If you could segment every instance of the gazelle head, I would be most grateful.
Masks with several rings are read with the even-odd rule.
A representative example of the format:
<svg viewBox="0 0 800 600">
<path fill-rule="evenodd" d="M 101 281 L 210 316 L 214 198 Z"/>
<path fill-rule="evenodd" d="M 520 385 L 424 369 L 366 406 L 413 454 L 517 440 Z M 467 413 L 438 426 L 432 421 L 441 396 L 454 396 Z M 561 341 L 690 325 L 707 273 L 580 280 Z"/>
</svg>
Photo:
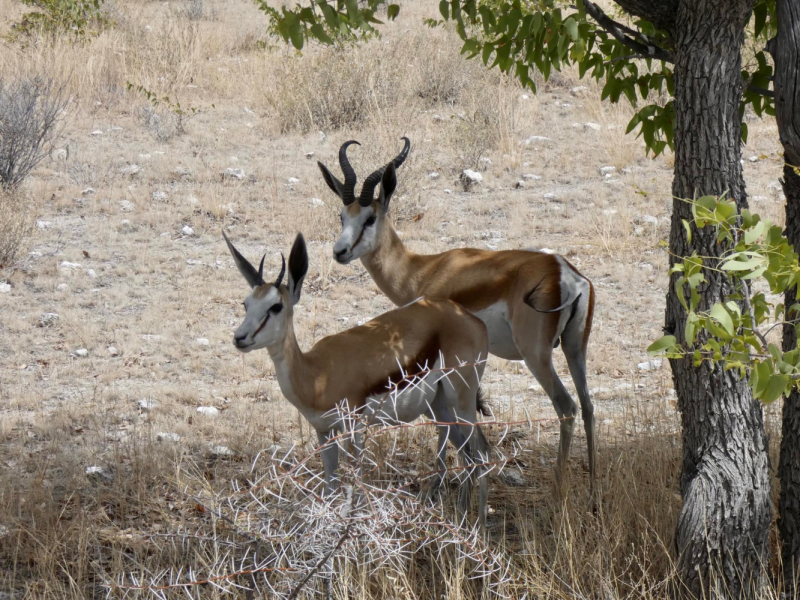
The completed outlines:
<svg viewBox="0 0 800 600">
<path fill-rule="evenodd" d="M 234 334 L 233 344 L 242 352 L 248 352 L 281 343 L 285 338 L 293 316 L 293 307 L 300 299 L 302 283 L 308 268 L 308 258 L 305 241 L 302 234 L 298 233 L 290 253 L 288 282 L 284 285 L 282 283 L 286 270 L 286 263 L 282 256 L 281 271 L 274 283 L 266 283 L 263 279 L 263 256 L 258 271 L 242 256 L 229 240 L 223 230 L 223 235 L 237 267 L 252 289 L 244 304 L 246 312 L 245 318 Z"/>
<path fill-rule="evenodd" d="M 344 143 L 339 150 L 339 161 L 344 177 L 344 183 L 340 182 L 321 162 L 317 162 L 327 184 L 344 203 L 341 213 L 342 233 L 333 248 L 334 259 L 341 264 L 346 264 L 371 252 L 376 248 L 381 230 L 388 212 L 390 199 L 397 186 L 396 169 L 403 164 L 410 150 L 410 140 L 404 136 L 404 148 L 396 158 L 367 177 L 357 198 L 355 194 L 356 175 L 347 157 L 347 149 L 350 145 L 359 143 L 353 140 Z M 375 196 L 375 188 L 380 185 L 377 200 Z"/>
</svg>

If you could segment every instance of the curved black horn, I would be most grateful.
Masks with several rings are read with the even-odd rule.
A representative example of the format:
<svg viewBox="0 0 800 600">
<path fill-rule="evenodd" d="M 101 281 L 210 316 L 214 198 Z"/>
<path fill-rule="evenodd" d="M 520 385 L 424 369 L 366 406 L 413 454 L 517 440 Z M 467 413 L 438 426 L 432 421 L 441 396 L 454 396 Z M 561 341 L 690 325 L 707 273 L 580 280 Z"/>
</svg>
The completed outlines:
<svg viewBox="0 0 800 600">
<path fill-rule="evenodd" d="M 342 199 L 344 204 L 348 205 L 355 201 L 355 187 L 357 180 L 356 174 L 349 161 L 346 153 L 349 146 L 354 144 L 361 145 L 357 141 L 351 140 L 344 143 L 341 147 L 339 153 L 339 158 L 340 166 L 344 175 L 344 181 Z"/>
<path fill-rule="evenodd" d="M 359 198 L 359 204 L 362 206 L 369 206 L 373 202 L 375 189 L 380 182 L 384 172 L 388 164 L 372 172 L 365 180 Z M 397 169 L 403 164 L 409 153 L 411 145 L 409 138 L 405 137 L 401 138 L 405 142 L 403 150 L 391 161 Z"/>
<path fill-rule="evenodd" d="M 286 263 L 285 258 L 282 253 L 281 255 L 282 259 L 282 267 L 279 275 L 276 280 L 274 285 L 279 288 L 281 284 L 285 274 L 286 268 Z"/>
</svg>

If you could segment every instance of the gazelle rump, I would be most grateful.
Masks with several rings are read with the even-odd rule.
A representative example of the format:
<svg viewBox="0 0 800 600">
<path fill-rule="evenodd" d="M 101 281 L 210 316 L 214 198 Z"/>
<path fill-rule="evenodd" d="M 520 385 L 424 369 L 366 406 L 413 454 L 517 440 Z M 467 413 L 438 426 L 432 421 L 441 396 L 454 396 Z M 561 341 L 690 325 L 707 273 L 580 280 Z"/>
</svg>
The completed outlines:
<svg viewBox="0 0 800 600">
<path fill-rule="evenodd" d="M 318 163 L 326 183 L 345 203 L 341 211 L 342 233 L 333 248 L 334 258 L 343 265 L 359 258 L 382 292 L 397 306 L 419 297 L 454 300 L 481 319 L 488 329 L 490 353 L 509 360 L 523 360 L 550 398 L 560 419 L 560 441 L 556 473 L 561 484 L 573 434 L 577 406 L 558 376 L 552 362 L 553 349 L 561 342 L 580 401 L 587 439 L 591 494 L 594 499 L 595 473 L 594 414 L 586 378 L 586 356 L 594 306 L 594 290 L 591 282 L 561 256 L 524 250 L 491 251 L 467 248 L 456 249 L 433 255 L 419 255 L 407 250 L 394 229 L 388 216 L 391 197 L 397 185 L 396 170 L 404 161 L 410 149 L 410 141 L 404 137 L 404 149 L 395 159 L 371 174 L 366 180 L 356 202 L 356 176 L 347 158 L 347 149 L 354 141 L 346 142 L 340 149 L 339 160 L 345 179 L 342 184 L 322 163 Z"/>
<path fill-rule="evenodd" d="M 438 466 L 440 474 L 433 484 L 438 488 L 444 473 L 448 438 L 460 451 L 467 465 L 475 463 L 479 482 L 479 522 L 485 524 L 487 484 L 480 465 L 488 457 L 488 445 L 477 423 L 479 404 L 479 386 L 488 353 L 488 336 L 483 323 L 454 302 L 420 299 L 404 307 L 390 311 L 362 325 L 322 339 L 306 353 L 299 346 L 294 332 L 293 308 L 300 299 L 302 284 L 308 268 L 308 257 L 303 235 L 297 235 L 289 257 L 287 284 L 282 283 L 286 268 L 285 262 L 276 282 L 263 281 L 263 257 L 258 271 L 238 252 L 223 232 L 225 240 L 239 270 L 253 290 L 244 302 L 246 316 L 234 335 L 234 346 L 244 353 L 266 347 L 274 364 L 279 385 L 284 395 L 303 415 L 316 431 L 320 445 L 325 444 L 331 434 L 343 430 L 342 413 L 337 408 L 344 401 L 348 411 L 364 415 L 369 423 L 410 422 L 423 415 L 445 424 L 464 423 L 439 426 Z M 337 485 L 338 446 L 331 442 L 322 451 L 326 491 L 331 492 Z M 423 380 L 389 395 L 389 382 L 402 385 L 405 376 L 420 375 Z M 459 505 L 465 511 L 472 484 L 472 475 L 462 490 Z M 361 450 L 362 436 L 360 426 L 354 434 L 356 449 Z M 441 369 L 458 371 L 445 378 Z"/>
</svg>

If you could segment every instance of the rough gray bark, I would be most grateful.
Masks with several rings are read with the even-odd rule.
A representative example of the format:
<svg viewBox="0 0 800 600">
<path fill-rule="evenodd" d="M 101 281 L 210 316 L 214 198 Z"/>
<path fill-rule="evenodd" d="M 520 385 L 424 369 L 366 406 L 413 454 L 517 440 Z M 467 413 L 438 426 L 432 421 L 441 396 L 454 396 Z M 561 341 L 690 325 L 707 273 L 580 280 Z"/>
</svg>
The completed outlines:
<svg viewBox="0 0 800 600">
<path fill-rule="evenodd" d="M 800 175 L 794 168 L 800 169 L 800 5 L 794 0 L 777 0 L 778 31 L 776 39 L 770 42 L 770 48 L 775 64 L 775 75 L 774 84 L 776 117 L 780 138 L 784 148 L 784 170 L 783 187 L 786 198 L 786 234 L 796 252 L 800 252 Z M 781 490 L 779 502 L 779 529 L 781 540 L 782 564 L 785 598 L 794 598 L 800 591 L 800 393 L 794 391 L 784 402 L 783 410 L 782 435 L 778 472 L 781 483 Z M 788 351 L 796 347 L 797 339 L 794 327 L 785 325 L 783 333 L 783 348 Z M 789 290 L 785 300 L 787 308 L 796 302 L 796 290 Z"/>
<path fill-rule="evenodd" d="M 678 0 L 614 0 L 624 11 L 632 15 L 648 20 L 661 29 L 670 30 L 674 25 L 677 9 L 679 4 Z"/>
<path fill-rule="evenodd" d="M 750 596 L 761 587 L 762 569 L 769 556 L 768 539 L 771 515 L 767 446 L 761 407 L 737 372 L 703 365 L 698 368 L 688 359 L 671 361 L 683 429 L 682 509 L 677 529 L 678 567 L 683 587 L 677 592 L 686 596 L 737 598 Z M 742 209 L 747 205 L 740 155 L 741 47 L 754 0 L 679 0 L 671 31 L 675 55 L 675 174 L 672 191 L 675 198 L 691 198 L 696 195 L 728 193 Z M 719 254 L 713 230 L 695 230 L 690 244 L 681 221 L 692 217 L 690 207 L 682 200 L 674 200 L 669 250 L 676 256 Z M 665 329 L 682 339 L 686 316 L 675 291 L 673 281 L 669 287 Z M 726 283 L 717 272 L 706 271 L 707 284 L 703 287 L 701 311 L 722 298 Z"/>
</svg>

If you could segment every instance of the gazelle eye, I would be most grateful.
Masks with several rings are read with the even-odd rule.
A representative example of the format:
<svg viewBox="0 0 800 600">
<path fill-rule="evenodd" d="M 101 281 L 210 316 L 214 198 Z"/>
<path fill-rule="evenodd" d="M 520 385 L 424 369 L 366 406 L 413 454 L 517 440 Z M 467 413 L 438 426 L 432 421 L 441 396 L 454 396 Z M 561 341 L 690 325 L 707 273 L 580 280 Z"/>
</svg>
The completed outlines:
<svg viewBox="0 0 800 600">
<path fill-rule="evenodd" d="M 366 220 L 365 225 L 366 226 L 370 226 L 374 225 L 376 221 L 376 216 L 374 215 L 372 215 Z"/>
<path fill-rule="evenodd" d="M 271 307 L 270 306 L 269 312 L 276 315 L 280 313 L 283 309 L 283 305 L 281 304 L 276 304 Z"/>
</svg>

